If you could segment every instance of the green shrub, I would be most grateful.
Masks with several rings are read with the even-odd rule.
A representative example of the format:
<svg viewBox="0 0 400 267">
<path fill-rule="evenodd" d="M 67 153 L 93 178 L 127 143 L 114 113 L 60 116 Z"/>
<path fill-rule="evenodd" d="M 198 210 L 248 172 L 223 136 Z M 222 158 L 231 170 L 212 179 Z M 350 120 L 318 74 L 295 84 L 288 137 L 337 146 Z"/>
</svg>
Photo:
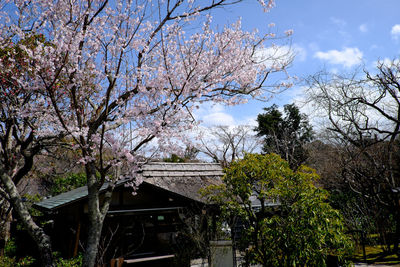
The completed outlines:
<svg viewBox="0 0 400 267">
<path fill-rule="evenodd" d="M 33 257 L 29 256 L 20 259 L 16 259 L 17 247 L 16 242 L 14 238 L 10 238 L 6 243 L 4 249 L 4 256 L 0 256 L 0 266 L 3 267 L 15 267 L 26 266 L 30 266 L 35 260 Z"/>
<path fill-rule="evenodd" d="M 10 257 L 12 257 L 16 255 L 16 244 L 14 238 L 10 238 L 6 243 L 4 248 L 4 252 L 5 256 Z"/>
<path fill-rule="evenodd" d="M 14 257 L 2 256 L 0 256 L 0 266 L 5 267 L 15 267 L 30 266 L 34 263 L 35 259 L 33 257 L 29 256 L 22 258 L 18 260 Z"/>
<path fill-rule="evenodd" d="M 222 211 L 221 218 L 228 222 L 234 217 L 238 218 L 243 222 L 239 247 L 245 252 L 245 266 L 253 264 L 261 264 L 265 266 L 326 266 L 328 256 L 337 256 L 342 265 L 349 265 L 345 258 L 351 255 L 352 249 L 352 240 L 345 234 L 346 230 L 341 214 L 327 203 L 328 193 L 324 190 L 314 186 L 314 182 L 319 178 L 315 171 L 305 166 L 300 166 L 295 172 L 290 168 L 288 163 L 275 154 L 262 155 L 252 154 L 246 154 L 244 159 L 232 163 L 231 167 L 225 170 L 225 174 L 222 185 L 211 186 L 203 190 L 203 194 L 212 202 L 220 205 Z M 241 225 L 232 225 L 232 227 Z"/>
<path fill-rule="evenodd" d="M 69 191 L 82 186 L 86 185 L 86 174 L 84 173 L 71 173 L 64 176 L 56 177 L 53 181 L 53 185 L 50 190 L 51 195 L 57 195 L 61 193 Z"/>
<path fill-rule="evenodd" d="M 61 257 L 60 257 L 58 253 L 54 253 L 54 257 L 56 258 L 55 262 L 57 267 L 78 267 L 82 266 L 82 260 L 83 258 L 81 254 L 76 257 L 69 259 L 65 259 Z"/>
</svg>

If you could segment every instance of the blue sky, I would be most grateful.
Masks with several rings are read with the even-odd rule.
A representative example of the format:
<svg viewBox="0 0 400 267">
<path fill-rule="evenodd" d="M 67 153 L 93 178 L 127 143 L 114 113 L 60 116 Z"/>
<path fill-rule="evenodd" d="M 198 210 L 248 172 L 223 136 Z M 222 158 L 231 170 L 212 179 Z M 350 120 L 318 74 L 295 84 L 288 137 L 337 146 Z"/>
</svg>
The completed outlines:
<svg viewBox="0 0 400 267">
<path fill-rule="evenodd" d="M 263 12 L 256 0 L 247 0 L 238 5 L 221 10 L 214 14 L 214 21 L 220 25 L 234 21 L 241 16 L 243 27 L 248 30 L 258 28 L 260 32 L 268 32 L 268 24 L 275 23 L 274 31 L 278 34 L 284 35 L 285 30 L 293 29 L 294 33 L 289 40 L 293 49 L 297 55 L 289 71 L 291 75 L 305 78 L 321 70 L 336 72 L 349 72 L 362 63 L 366 68 L 372 69 L 377 60 L 400 58 L 400 0 L 337 0 L 333 1 L 323 0 L 276 0 L 276 6 L 268 13 Z M 301 97 L 301 86 L 297 85 L 282 94 L 278 95 L 268 102 L 252 101 L 245 105 L 233 107 L 227 107 L 218 105 L 213 107 L 204 107 L 197 113 L 206 125 L 219 124 L 251 124 L 264 107 L 269 106 L 275 103 L 281 106 L 288 103 L 292 103 L 294 99 Z"/>
</svg>

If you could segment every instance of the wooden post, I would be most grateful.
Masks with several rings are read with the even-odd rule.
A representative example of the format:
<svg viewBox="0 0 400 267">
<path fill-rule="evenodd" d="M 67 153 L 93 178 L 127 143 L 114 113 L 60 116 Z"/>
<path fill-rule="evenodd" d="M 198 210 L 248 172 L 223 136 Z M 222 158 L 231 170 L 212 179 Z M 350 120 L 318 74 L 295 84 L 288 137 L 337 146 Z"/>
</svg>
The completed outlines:
<svg viewBox="0 0 400 267">
<path fill-rule="evenodd" d="M 122 267 L 122 266 L 124 262 L 124 258 L 118 258 L 114 259 L 111 259 L 110 266 L 111 267 Z"/>
<path fill-rule="evenodd" d="M 365 243 L 366 243 L 365 240 L 365 234 L 363 230 L 361 230 L 361 241 L 363 250 L 363 254 L 364 262 L 367 262 L 366 256 Z"/>
<path fill-rule="evenodd" d="M 78 252 L 79 242 L 80 234 L 81 224 L 79 218 L 78 220 L 78 224 L 76 234 L 76 238 L 74 247 L 73 256 L 74 257 L 76 257 Z"/>
</svg>

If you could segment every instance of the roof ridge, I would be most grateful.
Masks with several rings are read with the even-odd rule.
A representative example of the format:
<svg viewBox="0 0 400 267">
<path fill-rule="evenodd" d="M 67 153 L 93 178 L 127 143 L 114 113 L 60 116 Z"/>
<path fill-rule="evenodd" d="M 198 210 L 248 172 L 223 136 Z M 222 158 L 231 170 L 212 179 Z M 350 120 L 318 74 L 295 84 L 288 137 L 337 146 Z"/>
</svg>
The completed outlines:
<svg viewBox="0 0 400 267">
<path fill-rule="evenodd" d="M 148 165 L 149 164 L 161 164 L 176 165 L 180 164 L 185 165 L 216 165 L 220 165 L 219 163 L 205 162 L 157 162 L 153 161 L 155 162 L 149 162 L 143 165 L 144 166 Z"/>
</svg>

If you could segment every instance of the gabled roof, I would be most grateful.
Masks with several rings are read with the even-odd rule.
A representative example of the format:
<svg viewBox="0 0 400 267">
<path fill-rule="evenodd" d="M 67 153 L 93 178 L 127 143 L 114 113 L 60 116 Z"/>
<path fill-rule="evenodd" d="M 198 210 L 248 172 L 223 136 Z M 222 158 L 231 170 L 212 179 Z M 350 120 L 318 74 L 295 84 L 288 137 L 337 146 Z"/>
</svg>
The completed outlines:
<svg viewBox="0 0 400 267">
<path fill-rule="evenodd" d="M 221 183 L 221 178 L 223 174 L 222 169 L 218 164 L 208 163 L 177 163 L 151 162 L 144 165 L 139 173 L 143 176 L 144 183 L 150 184 L 154 186 L 158 187 L 197 201 L 202 201 L 199 195 L 199 189 L 209 185 Z M 47 199 L 35 204 L 35 208 L 46 211 L 52 211 L 85 198 L 88 196 L 87 186 L 83 186 Z M 117 182 L 116 187 L 125 184 L 129 180 L 121 180 Z M 106 182 L 101 188 L 100 191 L 105 191 L 108 185 Z"/>
</svg>

